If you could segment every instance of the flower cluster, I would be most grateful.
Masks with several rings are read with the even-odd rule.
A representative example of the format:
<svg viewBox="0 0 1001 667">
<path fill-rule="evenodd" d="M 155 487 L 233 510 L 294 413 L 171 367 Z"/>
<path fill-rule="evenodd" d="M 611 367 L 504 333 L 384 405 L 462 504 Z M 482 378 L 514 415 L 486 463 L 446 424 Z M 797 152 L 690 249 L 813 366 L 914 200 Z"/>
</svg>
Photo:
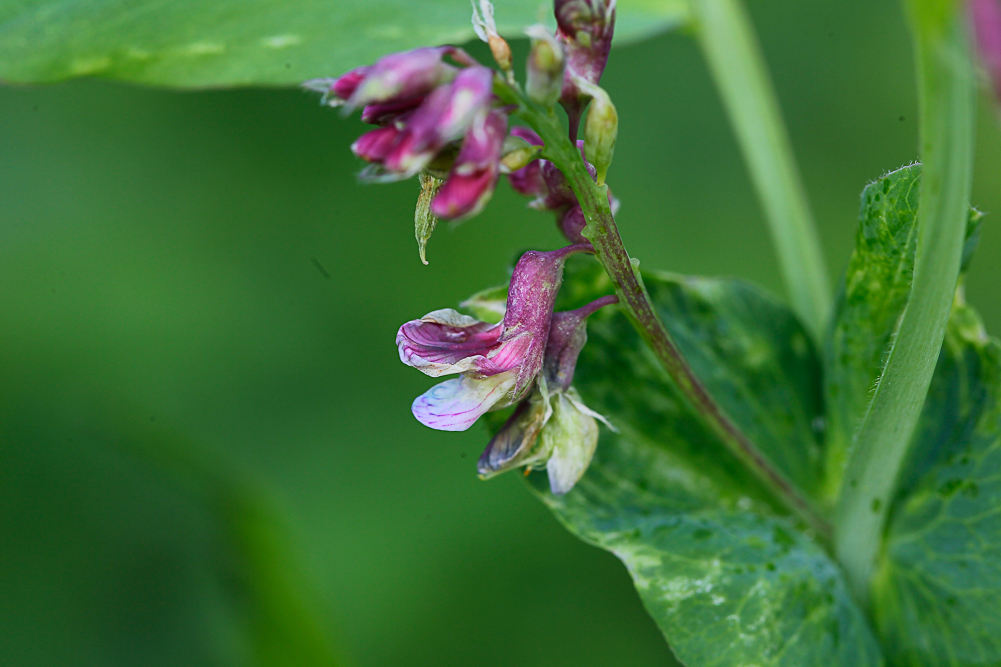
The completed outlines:
<svg viewBox="0 0 1001 667">
<path fill-rule="evenodd" d="M 539 25 L 525 30 L 531 41 L 524 92 L 518 86 L 512 70 L 510 48 L 497 31 L 490 0 L 473 0 L 475 32 L 488 44 L 501 73 L 484 66 L 460 48 L 444 46 L 392 54 L 333 79 L 314 79 L 304 86 L 323 94 L 323 103 L 350 111 L 361 109 L 361 121 L 376 126 L 354 142 L 352 152 L 369 164 L 360 175 L 368 181 L 392 181 L 419 175 L 422 189 L 415 217 L 415 231 L 423 263 L 426 243 L 439 219 L 460 220 L 477 214 L 491 197 L 501 173 L 507 173 L 515 191 L 533 197 L 532 208 L 555 212 L 560 229 L 572 245 L 550 252 L 528 251 L 518 260 L 502 301 L 492 305 L 503 319 L 497 323 L 484 322 L 450 309 L 436 310 L 399 328 L 397 343 L 401 361 L 433 377 L 457 375 L 436 385 L 413 401 L 412 412 L 421 423 L 438 430 L 465 431 L 485 413 L 513 406 L 513 413 L 490 442 L 477 467 L 483 478 L 520 466 L 547 469 L 553 493 L 567 493 L 585 472 L 597 445 L 599 415 L 586 407 L 571 383 L 579 354 L 586 341 L 586 318 L 601 307 L 617 302 L 617 296 L 605 297 L 577 310 L 553 313 L 567 257 L 595 251 L 583 234 L 588 222 L 570 183 L 554 162 L 541 157 L 546 146 L 534 131 L 518 126 L 508 131 L 510 114 L 543 107 L 550 117 L 557 102 L 568 112 L 570 134 L 592 179 L 601 187 L 612 157 L 618 120 L 607 94 L 597 86 L 608 56 L 614 26 L 615 0 L 555 0 L 556 34 Z M 584 140 L 577 141 L 578 126 L 589 103 Z M 618 204 L 607 192 L 613 211 Z M 596 164 L 587 162 L 584 148 Z"/>
<path fill-rule="evenodd" d="M 585 318 L 604 305 L 617 302 L 617 296 L 606 297 L 575 311 L 552 312 L 567 256 L 592 250 L 588 244 L 577 244 L 552 252 L 527 251 L 516 264 L 508 291 L 503 321 L 495 324 L 479 321 L 450 309 L 439 310 L 401 326 L 396 339 L 402 361 L 432 377 L 456 374 L 460 377 L 437 384 L 413 402 L 412 412 L 421 423 L 439 430 L 464 431 L 486 412 L 516 405 L 514 413 L 490 443 L 479 462 L 479 472 L 486 477 L 520 466 L 548 468 L 553 493 L 568 492 L 587 468 L 598 439 L 597 414 L 585 407 L 571 384 L 578 355 L 586 340 Z"/>
<path fill-rule="evenodd" d="M 307 82 L 305 87 L 325 93 L 325 103 L 351 110 L 362 107 L 362 121 L 379 127 L 361 136 L 352 146 L 353 153 L 372 165 L 361 175 L 368 180 L 397 180 L 411 177 L 425 170 L 444 177 L 445 182 L 431 202 L 431 211 L 440 218 L 456 220 L 472 216 L 480 211 L 492 195 L 498 178 L 508 120 L 506 111 L 498 107 L 493 92 L 494 71 L 477 63 L 461 49 L 445 46 L 387 55 L 371 66 L 355 69 L 336 79 L 318 79 Z"/>
</svg>

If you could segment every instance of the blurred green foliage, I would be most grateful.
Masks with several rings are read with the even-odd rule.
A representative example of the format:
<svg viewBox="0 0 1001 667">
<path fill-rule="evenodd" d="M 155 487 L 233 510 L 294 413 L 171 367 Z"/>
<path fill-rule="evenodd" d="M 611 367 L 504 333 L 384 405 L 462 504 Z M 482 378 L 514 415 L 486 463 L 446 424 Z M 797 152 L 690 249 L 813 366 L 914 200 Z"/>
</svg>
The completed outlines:
<svg viewBox="0 0 1001 667">
<path fill-rule="evenodd" d="M 253 585 L 241 563 L 264 562 L 292 615 L 315 618 L 270 636 L 315 647 L 332 640 L 348 665 L 670 665 L 669 652 L 617 560 L 570 537 L 514 475 L 480 483 L 474 463 L 487 438 L 484 430 L 447 435 L 426 430 L 409 415 L 410 402 L 430 381 L 399 363 L 392 339 L 399 324 L 500 282 L 518 250 L 555 247 L 559 241 L 550 216 L 529 210 L 504 185 L 485 214 L 456 228 L 440 228 L 428 245 L 429 267 L 419 264 L 412 223 L 417 183 L 360 186 L 348 146 L 361 129 L 297 90 L 174 92 L 87 81 L 55 86 L 0 89 L 0 617 L 0 654 L 5 665 L 180 665 L 279 664 L 255 640 Z M 677 33 L 615 51 L 604 81 L 620 112 L 620 134 L 609 182 L 624 205 L 618 219 L 628 248 L 648 267 L 684 273 L 739 275 L 780 292 L 778 271 L 757 202 L 697 47 Z M 902 13 L 896 0 L 807 3 L 757 0 L 749 5 L 772 71 L 833 270 L 843 269 L 853 244 L 861 187 L 917 155 L 912 59 Z M 172 432 L 203 456 L 213 488 L 264 489 L 257 503 L 289 525 L 279 558 L 241 559 L 248 543 L 234 538 L 226 513 L 150 447 L 135 450 L 120 443 L 164 443 L 150 428 Z M 966 293 L 993 333 L 1001 332 L 1001 233 L 988 214 Z M 986 212 L 1001 211 L 1001 132 L 984 98 L 973 203 Z M 305 579 L 281 576 L 293 559 Z"/>
</svg>

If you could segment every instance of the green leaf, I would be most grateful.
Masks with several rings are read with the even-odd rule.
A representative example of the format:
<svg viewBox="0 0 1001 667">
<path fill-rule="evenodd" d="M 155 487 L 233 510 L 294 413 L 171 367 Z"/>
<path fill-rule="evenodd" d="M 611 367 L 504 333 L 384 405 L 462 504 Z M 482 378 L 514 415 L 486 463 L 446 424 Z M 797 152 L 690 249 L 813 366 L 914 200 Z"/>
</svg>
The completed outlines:
<svg viewBox="0 0 1001 667">
<path fill-rule="evenodd" d="M 916 212 L 918 208 L 921 165 L 914 164 L 889 173 L 866 187 L 862 194 L 859 229 L 856 238 L 856 247 L 846 271 L 845 284 L 836 309 L 835 321 L 825 354 L 826 359 L 825 394 L 827 409 L 827 467 L 829 472 L 827 495 L 832 498 L 837 492 L 854 432 L 861 422 L 872 396 L 872 390 L 881 374 L 891 342 L 909 297 L 917 242 Z M 964 270 L 976 245 L 980 214 L 971 209 L 963 260 Z"/>
<path fill-rule="evenodd" d="M 747 664 L 868 666 L 881 664 L 880 650 L 859 609 L 850 598 L 839 571 L 825 551 L 787 517 L 778 515 L 764 492 L 691 411 L 624 316 L 607 309 L 592 317 L 574 381 L 589 406 L 609 416 L 619 433 L 604 430 L 592 465 L 574 490 L 560 498 L 547 493 L 543 474 L 529 478 L 540 495 L 569 529 L 583 539 L 615 554 L 625 563 L 646 606 L 681 661 L 692 667 Z M 809 425 L 818 412 L 820 385 L 818 363 L 803 328 L 784 306 L 742 281 L 644 274 L 644 280 L 660 314 L 713 394 L 789 474 L 801 477 L 815 475 L 815 445 Z M 564 298 L 570 305 L 598 295 L 608 286 L 570 271 Z M 750 401 L 745 409 L 737 410 L 740 401 Z"/>
<path fill-rule="evenodd" d="M 895 666 L 940 666 L 1001 665 L 1001 516 L 1001 342 L 987 337 L 974 311 L 958 299 L 956 303 L 911 454 L 902 475 L 902 492 L 891 510 L 887 536 L 872 592 L 877 625 Z"/>
<path fill-rule="evenodd" d="M 460 44 L 473 38 L 469 0 L 336 0 L 329 2 L 306 0 L 69 0 L 9 0 L 0 5 L 0 80 L 15 82 L 48 82 L 81 76 L 94 76 L 170 86 L 291 85 L 313 77 L 334 76 L 391 52 L 444 43 Z M 624 0 L 619 3 L 616 44 L 646 37 L 684 22 L 687 14 L 685 0 Z M 542 0 L 499 0 L 495 2 L 498 27 L 507 36 L 519 37 L 524 26 L 551 18 L 551 4 Z"/>
</svg>

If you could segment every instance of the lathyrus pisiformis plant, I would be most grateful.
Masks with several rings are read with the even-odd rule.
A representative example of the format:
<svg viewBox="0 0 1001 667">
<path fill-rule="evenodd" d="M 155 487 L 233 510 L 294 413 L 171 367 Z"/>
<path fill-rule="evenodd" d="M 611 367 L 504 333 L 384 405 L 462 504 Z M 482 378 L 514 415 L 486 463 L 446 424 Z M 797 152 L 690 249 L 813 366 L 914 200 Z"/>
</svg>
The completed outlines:
<svg viewBox="0 0 1001 667">
<path fill-rule="evenodd" d="M 600 85 L 615 28 L 616 0 L 555 0 L 556 32 L 534 25 L 523 84 L 515 76 L 510 49 L 495 27 L 493 6 L 474 1 L 475 32 L 488 43 L 498 69 L 488 68 L 457 47 L 431 47 L 390 55 L 334 79 L 307 81 L 332 106 L 340 106 L 376 126 L 351 147 L 368 164 L 362 178 L 388 181 L 420 175 L 422 190 L 415 219 L 421 258 L 437 221 L 474 217 L 488 202 L 502 173 L 536 210 L 552 212 L 568 246 L 522 254 L 507 286 L 487 289 L 462 304 L 468 315 L 446 307 L 404 324 L 396 337 L 402 362 L 433 377 L 458 376 L 435 385 L 413 402 L 414 417 L 434 430 L 466 430 L 483 417 L 493 434 L 477 466 L 483 478 L 523 467 L 531 488 L 572 533 L 620 557 L 676 655 L 685 665 L 1001 665 L 1001 349 L 963 298 L 963 273 L 976 245 L 980 214 L 970 207 L 974 72 L 967 45 L 972 33 L 995 83 L 1001 72 L 1001 8 L 995 0 L 909 2 L 921 94 L 922 160 L 875 179 L 863 192 L 855 249 L 833 304 L 816 240 L 741 8 L 732 0 L 694 0 L 691 10 L 766 205 L 792 297 L 792 309 L 746 282 L 642 271 L 627 252 L 614 217 L 618 204 L 606 183 L 619 126 L 614 104 Z"/>
</svg>

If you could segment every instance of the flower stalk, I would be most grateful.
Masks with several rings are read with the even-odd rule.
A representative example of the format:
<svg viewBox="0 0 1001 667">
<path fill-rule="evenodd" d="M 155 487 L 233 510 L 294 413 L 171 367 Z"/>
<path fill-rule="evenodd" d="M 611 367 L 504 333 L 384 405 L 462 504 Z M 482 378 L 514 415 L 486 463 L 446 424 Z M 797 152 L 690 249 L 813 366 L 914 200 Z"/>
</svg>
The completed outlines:
<svg viewBox="0 0 1001 667">
<path fill-rule="evenodd" d="M 642 337 L 651 348 L 684 396 L 714 433 L 784 504 L 826 540 L 831 535 L 831 527 L 806 494 L 777 469 L 736 425 L 715 401 L 683 357 L 672 337 L 658 317 L 640 276 L 621 239 L 610 207 L 607 186 L 598 185 L 552 110 L 541 110 L 515 88 L 495 79 L 495 93 L 504 100 L 518 105 L 518 115 L 531 125 L 545 143 L 543 156 L 554 163 L 566 177 L 577 197 L 587 223 L 583 233 L 593 246 L 597 258 L 608 274 L 620 299 L 620 305 Z"/>
</svg>

